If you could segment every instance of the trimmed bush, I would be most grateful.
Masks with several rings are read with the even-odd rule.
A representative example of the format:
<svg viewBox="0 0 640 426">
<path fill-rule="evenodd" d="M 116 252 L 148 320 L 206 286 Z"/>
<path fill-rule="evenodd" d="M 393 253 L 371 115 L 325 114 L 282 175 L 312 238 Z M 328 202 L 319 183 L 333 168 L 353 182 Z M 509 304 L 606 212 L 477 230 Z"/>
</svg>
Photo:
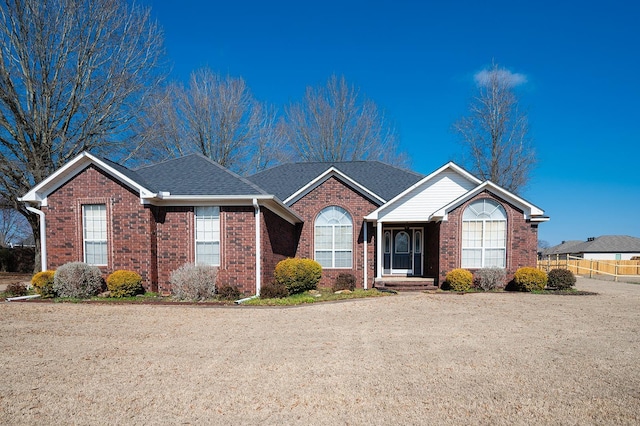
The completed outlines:
<svg viewBox="0 0 640 426">
<path fill-rule="evenodd" d="M 289 258 L 279 262 L 275 267 L 274 276 L 277 283 L 283 285 L 291 295 L 314 289 L 316 289 L 317 284 L 321 278 L 322 272 L 321 264 L 311 259 Z"/>
<path fill-rule="evenodd" d="M 289 296 L 289 293 L 287 289 L 284 285 L 273 282 L 265 284 L 261 287 L 260 294 L 260 299 L 284 298 Z"/>
<path fill-rule="evenodd" d="M 171 273 L 170 280 L 172 293 L 177 299 L 204 300 L 213 297 L 215 293 L 216 285 L 215 287 L 218 268 L 213 266 L 206 265 L 186 264 Z"/>
<path fill-rule="evenodd" d="M 474 272 L 473 276 L 473 280 L 475 287 L 479 288 L 485 291 L 493 290 L 497 288 L 501 288 L 505 287 L 506 271 L 502 268 L 484 268 L 478 270 Z"/>
<path fill-rule="evenodd" d="M 458 268 L 451 271 L 446 275 L 445 282 L 448 288 L 452 290 L 462 292 L 467 291 L 470 289 L 473 282 L 473 274 L 469 271 L 465 269 Z"/>
<path fill-rule="evenodd" d="M 570 288 L 574 286 L 576 282 L 576 278 L 572 272 L 566 269 L 554 269 L 548 272 L 548 281 L 547 286 L 556 288 L 559 290 L 565 290 Z"/>
<path fill-rule="evenodd" d="M 347 290 L 354 291 L 356 284 L 356 279 L 355 275 L 348 273 L 341 273 L 337 276 L 332 289 L 334 291 Z"/>
<path fill-rule="evenodd" d="M 108 276 L 106 281 L 110 296 L 115 298 L 128 297 L 132 297 L 144 293 L 144 289 L 142 285 L 142 277 L 135 272 L 126 270 L 117 270 Z"/>
<path fill-rule="evenodd" d="M 27 290 L 26 286 L 22 283 L 12 283 L 7 285 L 5 292 L 5 294 L 11 297 L 16 297 L 23 296 L 27 295 Z"/>
<path fill-rule="evenodd" d="M 529 291 L 543 290 L 547 283 L 547 274 L 543 271 L 539 269 L 531 267 L 522 267 L 517 270 L 514 276 L 514 281 L 518 289 L 522 291 Z"/>
<path fill-rule="evenodd" d="M 55 271 L 54 278 L 54 291 L 60 297 L 88 298 L 97 295 L 104 287 L 104 281 L 100 269 L 96 266 L 91 265 L 81 262 L 71 262 L 61 266 Z"/>
<path fill-rule="evenodd" d="M 57 296 L 54 289 L 54 279 L 55 271 L 47 270 L 35 274 L 31 279 L 31 283 L 37 293 L 41 295 L 42 298 L 52 298 Z"/>
<path fill-rule="evenodd" d="M 237 286 L 228 285 L 224 285 L 216 289 L 216 292 L 220 300 L 232 300 L 232 301 L 240 299 L 242 295 Z"/>
</svg>

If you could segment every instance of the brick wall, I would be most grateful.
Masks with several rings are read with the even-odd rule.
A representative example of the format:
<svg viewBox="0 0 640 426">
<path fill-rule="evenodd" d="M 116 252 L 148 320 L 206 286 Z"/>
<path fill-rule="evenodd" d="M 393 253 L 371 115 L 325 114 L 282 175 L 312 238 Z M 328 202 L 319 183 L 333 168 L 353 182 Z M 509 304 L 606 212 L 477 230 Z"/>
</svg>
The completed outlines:
<svg viewBox="0 0 640 426">
<path fill-rule="evenodd" d="M 141 205 L 138 194 L 96 168 L 88 167 L 48 197 L 48 206 L 42 208 L 46 219 L 47 255 L 48 267 L 53 270 L 68 262 L 83 261 L 82 204 L 105 204 L 107 212 L 108 254 L 108 266 L 100 268 L 105 276 L 118 269 L 129 269 L 140 273 L 146 288 L 155 289 L 153 278 L 154 270 L 151 253 L 152 215 L 150 210 Z"/>
<path fill-rule="evenodd" d="M 289 257 L 295 257 L 301 228 L 286 221 L 265 207 L 261 207 L 261 230 L 262 282 L 263 284 L 271 282 L 274 277 L 273 273 L 276 265 L 278 262 Z"/>
<path fill-rule="evenodd" d="M 169 293 L 171 289 L 169 279 L 172 272 L 187 263 L 193 263 L 195 258 L 195 236 L 193 230 L 193 207 L 154 207 L 151 209 L 155 212 L 157 251 L 157 264 L 158 288 L 161 293 Z"/>
<path fill-rule="evenodd" d="M 537 225 L 526 220 L 522 211 L 504 200 L 485 190 L 455 209 L 448 214 L 448 220 L 440 223 L 439 283 L 443 282 L 448 271 L 461 267 L 462 214 L 467 206 L 474 201 L 483 198 L 491 198 L 503 206 L 507 215 L 507 226 L 506 261 L 507 279 L 511 280 L 515 271 L 519 268 L 525 266 L 536 267 L 538 231 Z"/>
<path fill-rule="evenodd" d="M 338 206 L 346 210 L 352 216 L 354 237 L 353 248 L 353 269 L 323 269 L 322 279 L 318 286 L 330 287 L 339 273 L 353 273 L 356 277 L 356 283 L 359 288 L 363 288 L 364 271 L 364 255 L 363 251 L 364 235 L 363 218 L 378 207 L 334 177 L 331 177 L 291 206 L 304 221 L 300 234 L 300 241 L 296 253 L 296 257 L 314 258 L 314 222 L 321 210 L 329 206 Z M 374 229 L 370 225 L 367 230 L 368 242 L 368 285 L 370 289 L 375 276 L 374 268 L 375 264 Z"/>
<path fill-rule="evenodd" d="M 255 294 L 256 279 L 255 226 L 254 208 L 250 206 L 245 207 L 221 207 L 221 265 L 218 278 L 218 284 L 234 285 L 247 294 Z"/>
</svg>

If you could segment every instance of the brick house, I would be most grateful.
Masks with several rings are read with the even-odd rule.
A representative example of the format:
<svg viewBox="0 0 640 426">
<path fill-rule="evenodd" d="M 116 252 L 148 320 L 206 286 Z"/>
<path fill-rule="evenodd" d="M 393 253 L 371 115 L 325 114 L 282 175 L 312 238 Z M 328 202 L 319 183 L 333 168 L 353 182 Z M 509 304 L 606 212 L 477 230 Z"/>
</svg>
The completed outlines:
<svg viewBox="0 0 640 426">
<path fill-rule="evenodd" d="M 322 286 L 330 286 L 337 275 L 344 272 L 354 274 L 360 288 L 390 285 L 396 280 L 414 280 L 417 285 L 439 285 L 449 270 L 460 267 L 471 269 L 493 266 L 505 268 L 510 275 L 519 267 L 536 265 L 537 225 L 549 219 L 538 207 L 488 181 L 483 182 L 452 162 L 425 176 L 375 161 L 295 163 L 281 165 L 246 178 L 241 177 L 203 156 L 194 154 L 133 170 L 84 151 L 21 198 L 42 220 L 42 268 L 54 269 L 67 262 L 82 261 L 99 266 L 106 275 L 117 269 L 131 269 L 141 274 L 147 289 L 163 292 L 170 292 L 169 273 L 186 263 L 203 263 L 219 266 L 218 282 L 237 286 L 247 294 L 259 294 L 261 283 L 272 281 L 275 264 L 286 257 L 304 257 L 316 259 L 323 267 Z"/>
</svg>

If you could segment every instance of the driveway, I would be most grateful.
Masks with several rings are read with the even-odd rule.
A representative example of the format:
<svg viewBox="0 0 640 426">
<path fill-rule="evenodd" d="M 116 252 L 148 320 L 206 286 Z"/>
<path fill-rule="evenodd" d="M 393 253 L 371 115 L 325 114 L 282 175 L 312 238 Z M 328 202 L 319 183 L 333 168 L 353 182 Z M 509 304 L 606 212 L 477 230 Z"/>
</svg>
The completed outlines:
<svg viewBox="0 0 640 426">
<path fill-rule="evenodd" d="M 287 308 L 159 306 L 22 303 L 0 303 L 0 424 L 17 424 L 519 424 L 636 424 L 640 423 L 640 285 L 579 279 L 577 288 L 599 292 L 598 296 L 566 296 L 519 294 L 411 294 Z"/>
</svg>

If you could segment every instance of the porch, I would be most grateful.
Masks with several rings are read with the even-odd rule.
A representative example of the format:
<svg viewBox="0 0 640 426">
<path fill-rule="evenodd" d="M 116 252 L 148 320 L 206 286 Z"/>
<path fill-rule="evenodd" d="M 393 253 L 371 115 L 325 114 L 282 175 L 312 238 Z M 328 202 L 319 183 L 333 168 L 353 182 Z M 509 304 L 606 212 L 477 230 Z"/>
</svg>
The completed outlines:
<svg viewBox="0 0 640 426">
<path fill-rule="evenodd" d="M 428 290 L 438 288 L 439 240 L 439 224 L 431 222 L 422 223 L 418 222 L 382 223 L 378 222 L 376 227 L 377 247 L 377 258 L 374 283 L 375 287 L 379 288 L 398 289 L 408 291 Z"/>
</svg>

